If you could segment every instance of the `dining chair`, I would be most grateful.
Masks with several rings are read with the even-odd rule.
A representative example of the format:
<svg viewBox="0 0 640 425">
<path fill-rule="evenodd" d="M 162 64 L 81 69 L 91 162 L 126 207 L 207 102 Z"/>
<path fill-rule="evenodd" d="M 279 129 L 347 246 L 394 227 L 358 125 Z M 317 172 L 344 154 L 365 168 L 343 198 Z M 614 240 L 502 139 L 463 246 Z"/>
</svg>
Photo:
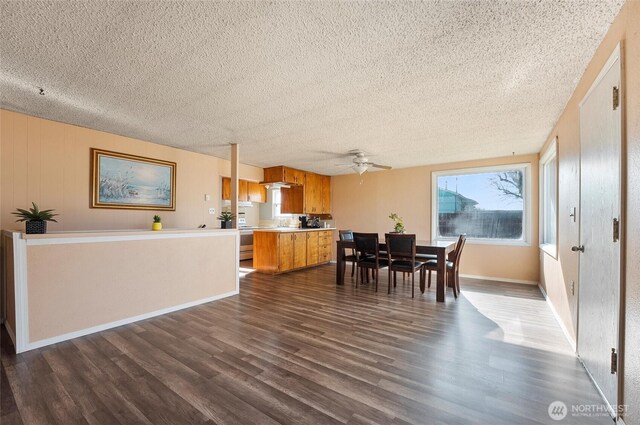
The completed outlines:
<svg viewBox="0 0 640 425">
<path fill-rule="evenodd" d="M 355 249 L 351 249 L 351 254 L 342 256 L 345 263 L 350 262 L 352 263 L 351 277 L 355 276 L 354 275 L 356 262 L 357 262 L 357 258 Z M 339 230 L 339 239 L 342 241 L 353 241 L 353 230 Z M 346 266 L 343 269 L 343 281 L 344 279 L 344 274 L 346 274 Z"/>
<path fill-rule="evenodd" d="M 424 262 L 420 261 L 416 261 L 416 234 L 405 234 L 387 233 L 385 236 L 389 266 L 388 285 L 388 293 L 391 294 L 391 274 L 394 273 L 394 287 L 395 285 L 395 272 L 411 273 L 412 297 L 414 299 L 415 289 L 415 272 L 420 271 L 420 283 L 424 282 Z"/>
<path fill-rule="evenodd" d="M 356 273 L 356 287 L 358 287 L 358 277 L 360 269 L 368 271 L 369 269 L 375 272 L 375 290 L 377 293 L 379 277 L 378 270 L 388 267 L 388 260 L 380 257 L 379 250 L 379 239 L 377 233 L 355 233 L 354 231 L 353 236 L 356 246 L 356 253 L 357 259 L 356 264 L 357 268 Z"/>
<path fill-rule="evenodd" d="M 454 249 L 448 256 L 446 263 L 447 281 L 449 286 L 453 288 L 454 297 L 457 298 L 460 292 L 459 277 L 459 269 L 461 254 L 466 242 L 466 235 L 461 233 Z M 437 260 L 430 260 L 424 263 L 424 267 L 428 272 L 428 286 L 430 289 L 431 283 L 431 272 L 438 270 Z"/>
</svg>

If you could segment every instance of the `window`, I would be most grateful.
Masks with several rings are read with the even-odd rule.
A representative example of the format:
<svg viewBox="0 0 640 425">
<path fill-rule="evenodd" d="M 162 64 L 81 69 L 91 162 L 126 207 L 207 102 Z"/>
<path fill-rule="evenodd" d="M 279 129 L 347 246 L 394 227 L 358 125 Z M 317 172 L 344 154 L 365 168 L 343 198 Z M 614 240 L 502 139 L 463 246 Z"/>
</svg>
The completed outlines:
<svg viewBox="0 0 640 425">
<path fill-rule="evenodd" d="M 432 232 L 435 239 L 455 239 L 461 234 L 466 234 L 468 239 L 480 243 L 517 244 L 528 245 L 529 189 L 530 164 L 517 164 L 513 165 L 489 167 L 433 173 Z"/>
<path fill-rule="evenodd" d="M 555 257 L 557 250 L 557 214 L 558 198 L 557 194 L 558 180 L 557 141 L 555 139 L 540 160 L 540 247 L 546 252 Z"/>
</svg>

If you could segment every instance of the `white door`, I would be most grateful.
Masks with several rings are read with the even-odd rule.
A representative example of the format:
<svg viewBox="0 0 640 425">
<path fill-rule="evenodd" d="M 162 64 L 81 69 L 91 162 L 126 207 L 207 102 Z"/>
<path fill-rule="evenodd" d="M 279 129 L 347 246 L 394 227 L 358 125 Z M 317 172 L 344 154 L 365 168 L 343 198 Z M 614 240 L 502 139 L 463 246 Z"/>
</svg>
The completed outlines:
<svg viewBox="0 0 640 425">
<path fill-rule="evenodd" d="M 580 105 L 581 170 L 580 211 L 580 247 L 583 251 L 580 258 L 578 313 L 578 353 L 587 370 L 609 404 L 614 407 L 618 402 L 618 376 L 612 368 L 612 352 L 617 355 L 619 348 L 620 273 L 621 244 L 619 234 L 621 211 L 621 144 L 620 51 L 618 47 L 603 69 L 600 75 Z"/>
</svg>

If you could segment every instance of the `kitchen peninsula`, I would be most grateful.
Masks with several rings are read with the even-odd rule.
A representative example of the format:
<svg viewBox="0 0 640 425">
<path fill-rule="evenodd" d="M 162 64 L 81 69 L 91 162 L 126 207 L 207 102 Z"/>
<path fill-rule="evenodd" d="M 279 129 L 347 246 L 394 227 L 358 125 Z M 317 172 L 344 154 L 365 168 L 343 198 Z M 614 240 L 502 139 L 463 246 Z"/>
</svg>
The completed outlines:
<svg viewBox="0 0 640 425">
<path fill-rule="evenodd" d="M 193 230 L 64 232 L 33 235 L 15 231 L 4 231 L 2 235 L 5 249 L 3 261 L 7 291 L 7 313 L 6 326 L 18 353 L 73 338 L 233 295 L 238 293 L 239 232 L 234 229 Z"/>
<path fill-rule="evenodd" d="M 290 228 L 276 228 L 272 229 L 255 229 L 254 234 L 254 259 L 253 266 L 258 272 L 275 274 L 328 263 L 331 259 L 331 251 L 334 228 L 306 228 L 302 229 Z"/>
</svg>

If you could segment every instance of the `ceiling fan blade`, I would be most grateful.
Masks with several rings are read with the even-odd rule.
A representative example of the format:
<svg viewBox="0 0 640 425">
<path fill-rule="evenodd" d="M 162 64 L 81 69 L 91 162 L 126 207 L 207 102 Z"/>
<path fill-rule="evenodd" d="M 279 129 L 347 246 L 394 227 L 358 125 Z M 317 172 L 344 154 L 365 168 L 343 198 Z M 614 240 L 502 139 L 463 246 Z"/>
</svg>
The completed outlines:
<svg viewBox="0 0 640 425">
<path fill-rule="evenodd" d="M 368 164 L 372 167 L 377 168 L 384 169 L 388 170 L 393 168 L 391 166 L 383 165 L 372 163 Z"/>
</svg>

